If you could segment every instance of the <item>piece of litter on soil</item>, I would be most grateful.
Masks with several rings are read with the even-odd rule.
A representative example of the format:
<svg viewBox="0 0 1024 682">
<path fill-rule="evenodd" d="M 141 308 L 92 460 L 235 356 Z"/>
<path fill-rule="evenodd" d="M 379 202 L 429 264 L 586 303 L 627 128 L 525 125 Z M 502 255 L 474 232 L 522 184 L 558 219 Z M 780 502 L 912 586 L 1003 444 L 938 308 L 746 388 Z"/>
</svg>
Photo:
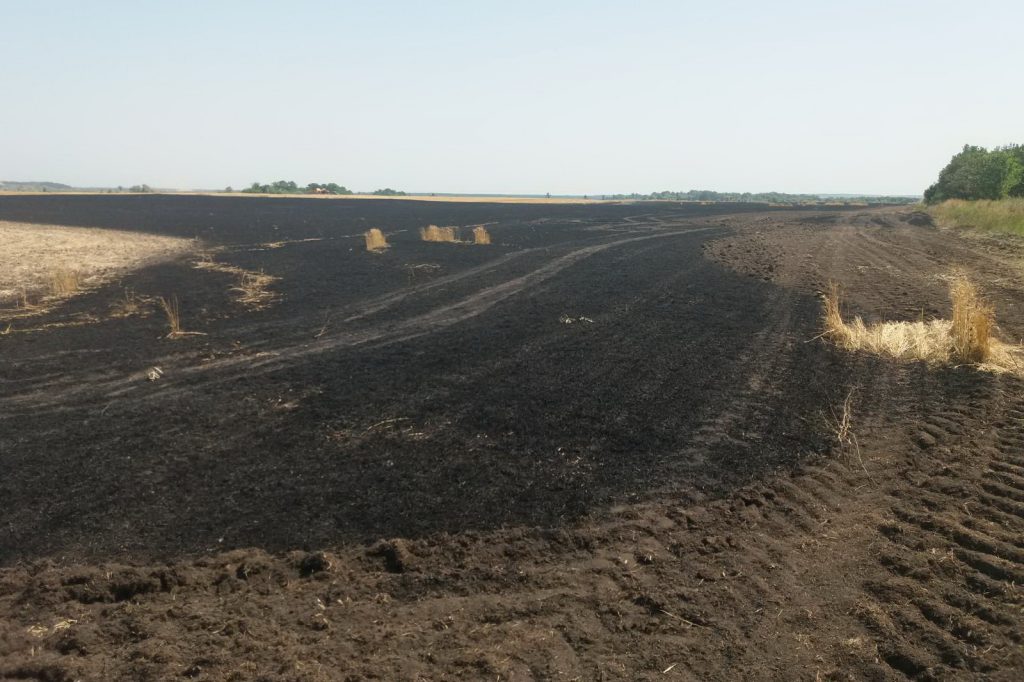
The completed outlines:
<svg viewBox="0 0 1024 682">
<path fill-rule="evenodd" d="M 150 368 L 147 372 L 146 377 L 148 381 L 152 382 L 157 380 L 161 378 L 164 373 L 161 368 L 155 366 Z"/>
<path fill-rule="evenodd" d="M 664 670 L 663 669 L 662 674 L 666 674 L 672 670 L 678 664 L 672 664 Z"/>
<path fill-rule="evenodd" d="M 66 630 L 70 628 L 74 624 L 78 622 L 76 619 L 64 619 L 54 624 L 52 628 L 54 632 Z"/>
<path fill-rule="evenodd" d="M 47 627 L 37 624 L 28 627 L 27 631 L 31 636 L 39 638 L 44 637 L 49 631 Z"/>
</svg>

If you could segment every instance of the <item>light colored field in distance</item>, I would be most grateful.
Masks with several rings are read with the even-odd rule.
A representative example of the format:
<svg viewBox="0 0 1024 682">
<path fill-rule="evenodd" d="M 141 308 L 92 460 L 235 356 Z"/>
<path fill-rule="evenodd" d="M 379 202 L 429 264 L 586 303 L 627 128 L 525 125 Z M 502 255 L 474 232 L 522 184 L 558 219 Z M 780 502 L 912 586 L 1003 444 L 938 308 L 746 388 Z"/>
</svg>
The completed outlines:
<svg viewBox="0 0 1024 682">
<path fill-rule="evenodd" d="M 0 302 L 5 305 L 18 300 L 24 294 L 32 295 L 48 289 L 55 272 L 76 272 L 84 286 L 91 286 L 114 279 L 132 270 L 181 255 L 195 249 L 195 242 L 189 239 L 159 236 L 123 231 L 93 228 L 26 224 L 0 221 Z"/>
</svg>

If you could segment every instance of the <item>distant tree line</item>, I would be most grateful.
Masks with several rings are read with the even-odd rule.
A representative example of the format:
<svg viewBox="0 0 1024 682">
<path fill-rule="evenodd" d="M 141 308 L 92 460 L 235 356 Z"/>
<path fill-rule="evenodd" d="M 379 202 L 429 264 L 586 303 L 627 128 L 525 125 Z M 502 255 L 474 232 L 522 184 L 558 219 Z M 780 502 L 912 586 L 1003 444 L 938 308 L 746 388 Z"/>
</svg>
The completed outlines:
<svg viewBox="0 0 1024 682">
<path fill-rule="evenodd" d="M 924 192 L 925 203 L 933 204 L 950 199 L 999 199 L 1013 197 L 1024 197 L 1024 145 L 1009 145 L 988 150 L 979 146 L 965 145 L 940 172 L 938 180 Z"/>
<path fill-rule="evenodd" d="M 40 191 L 44 192 L 51 191 L 65 191 L 74 189 L 70 186 L 65 184 L 45 181 L 0 181 L 0 191 Z"/>
<path fill-rule="evenodd" d="M 635 193 L 627 195 L 621 194 L 607 196 L 607 198 L 618 200 L 662 200 L 712 202 L 739 202 L 785 204 L 819 204 L 825 201 L 837 201 L 874 204 L 891 204 L 914 203 L 919 200 L 915 197 L 869 196 L 836 196 L 812 194 L 792 194 L 776 192 L 750 193 L 719 192 L 707 190 L 690 190 L 686 192 L 676 191 L 665 191 L 642 194 Z"/>
<path fill-rule="evenodd" d="M 352 195 L 352 191 L 335 183 L 310 183 L 303 188 L 293 181 L 285 181 L 281 180 L 268 184 L 262 184 L 255 182 L 249 187 L 240 191 L 246 193 L 273 194 L 313 194 Z M 406 196 L 406 192 L 387 188 L 376 190 L 371 194 L 381 196 Z M 228 187 L 223 191 L 232 192 L 232 188 Z"/>
<path fill-rule="evenodd" d="M 281 180 L 268 184 L 262 184 L 255 182 L 249 187 L 240 191 L 247 193 L 274 194 L 316 194 L 349 195 L 354 193 L 347 188 L 334 183 L 310 183 L 302 188 L 293 181 L 285 181 Z"/>
</svg>

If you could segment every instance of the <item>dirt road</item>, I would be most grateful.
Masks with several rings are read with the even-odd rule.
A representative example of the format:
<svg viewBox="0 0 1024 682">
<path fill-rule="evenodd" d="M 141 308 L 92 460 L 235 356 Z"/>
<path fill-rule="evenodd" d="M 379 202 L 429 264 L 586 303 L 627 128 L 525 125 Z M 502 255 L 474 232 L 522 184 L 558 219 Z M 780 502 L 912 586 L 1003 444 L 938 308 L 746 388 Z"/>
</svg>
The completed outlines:
<svg viewBox="0 0 1024 682">
<path fill-rule="evenodd" d="M 839 352 L 819 338 L 819 292 L 830 278 L 844 282 L 850 310 L 870 320 L 948 315 L 944 280 L 955 265 L 966 269 L 996 304 L 1004 339 L 1023 336 L 1021 245 L 943 232 L 907 209 L 775 210 L 753 206 L 632 205 L 548 206 L 234 199 L 207 197 L 11 197 L 0 200 L 0 220 L 77 225 L 198 238 L 207 261 L 275 276 L 275 304 L 258 310 L 239 304 L 233 277 L 183 259 L 138 270 L 119 283 L 86 292 L 0 338 L 0 679 L 434 680 L 1020 679 L 1024 630 L 1024 380 L 963 367 L 931 368 Z M 203 334 L 171 340 L 156 309 L 125 317 L 106 315 L 128 286 L 142 297 L 179 296 L 185 328 Z M 494 246 L 422 243 L 416 227 L 488 223 Z M 858 450 L 836 447 L 830 423 L 851 391 Z M 371 226 L 383 228 L 393 246 L 382 255 L 363 252 L 360 233 Z"/>
</svg>

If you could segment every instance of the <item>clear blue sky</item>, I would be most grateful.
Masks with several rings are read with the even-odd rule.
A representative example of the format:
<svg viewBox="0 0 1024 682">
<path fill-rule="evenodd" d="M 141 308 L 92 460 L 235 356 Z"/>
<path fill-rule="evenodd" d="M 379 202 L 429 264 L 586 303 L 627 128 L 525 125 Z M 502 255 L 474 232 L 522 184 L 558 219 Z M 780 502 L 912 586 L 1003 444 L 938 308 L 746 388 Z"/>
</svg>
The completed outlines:
<svg viewBox="0 0 1024 682">
<path fill-rule="evenodd" d="M 1024 1 L 703 2 L 470 2 L 100 1 L 0 1 L 0 180 L 55 180 L 76 185 L 148 185 L 185 188 L 243 187 L 255 180 L 335 181 L 358 190 L 387 186 L 414 191 L 524 193 L 601 193 L 700 188 L 733 191 L 920 193 L 965 141 L 986 146 L 1024 141 Z"/>
</svg>

